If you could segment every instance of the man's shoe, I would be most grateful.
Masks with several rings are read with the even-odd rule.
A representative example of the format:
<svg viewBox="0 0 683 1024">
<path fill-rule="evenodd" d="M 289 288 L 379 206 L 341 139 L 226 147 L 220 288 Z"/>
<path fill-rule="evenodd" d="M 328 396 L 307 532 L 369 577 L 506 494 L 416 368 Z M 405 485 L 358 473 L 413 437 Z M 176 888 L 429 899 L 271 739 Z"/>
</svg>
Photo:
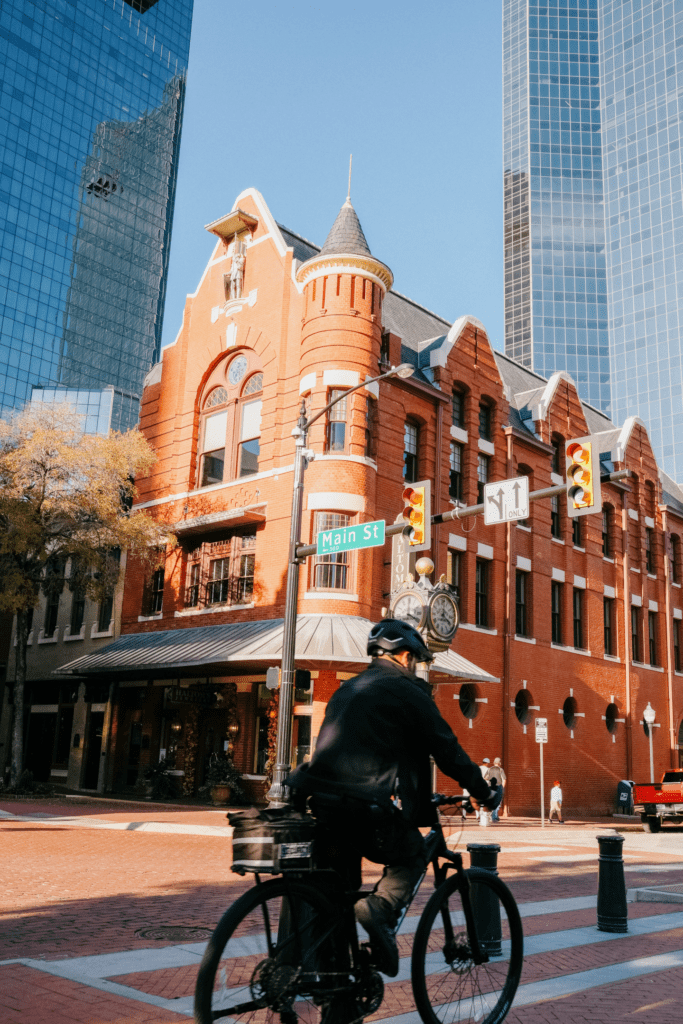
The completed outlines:
<svg viewBox="0 0 683 1024">
<path fill-rule="evenodd" d="M 371 895 L 357 902 L 355 906 L 355 915 L 357 920 L 368 933 L 375 963 L 378 970 L 389 977 L 394 977 L 398 974 L 399 966 L 399 957 L 394 929 L 395 923 L 395 915 L 388 902 L 381 897 Z"/>
</svg>

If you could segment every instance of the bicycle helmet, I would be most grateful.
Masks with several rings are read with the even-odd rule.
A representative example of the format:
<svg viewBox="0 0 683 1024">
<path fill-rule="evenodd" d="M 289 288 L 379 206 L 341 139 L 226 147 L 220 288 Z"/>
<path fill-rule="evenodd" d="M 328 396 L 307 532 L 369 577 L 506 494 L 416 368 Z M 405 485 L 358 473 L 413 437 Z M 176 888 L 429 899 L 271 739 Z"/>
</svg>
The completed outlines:
<svg viewBox="0 0 683 1024">
<path fill-rule="evenodd" d="M 413 627 L 404 621 L 393 618 L 386 618 L 371 628 L 367 643 L 367 655 L 374 656 L 384 653 L 393 654 L 406 649 L 417 658 L 418 662 L 430 662 L 434 660 L 434 656 L 426 646 L 419 632 Z"/>
</svg>

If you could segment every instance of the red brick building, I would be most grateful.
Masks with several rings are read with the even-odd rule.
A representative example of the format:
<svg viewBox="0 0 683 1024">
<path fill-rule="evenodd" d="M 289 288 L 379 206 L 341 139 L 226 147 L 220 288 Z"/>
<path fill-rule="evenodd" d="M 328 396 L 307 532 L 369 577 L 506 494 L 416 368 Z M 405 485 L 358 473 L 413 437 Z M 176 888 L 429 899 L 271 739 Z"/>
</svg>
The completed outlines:
<svg viewBox="0 0 683 1024">
<path fill-rule="evenodd" d="M 462 622 L 451 652 L 439 656 L 431 676 L 440 708 L 474 758 L 503 756 L 513 813 L 538 809 L 538 752 L 532 725 L 536 714 L 549 719 L 545 779 L 562 778 L 567 812 L 613 809 L 618 779 L 649 776 L 649 742 L 641 721 L 648 700 L 658 714 L 653 736 L 656 771 L 677 763 L 683 716 L 683 667 L 681 663 L 683 492 L 658 470 L 644 425 L 635 418 L 617 426 L 579 400 L 574 382 L 564 373 L 545 381 L 492 349 L 483 324 L 468 315 L 451 324 L 392 290 L 392 271 L 372 255 L 350 201 L 345 202 L 322 250 L 277 224 L 258 191 L 241 193 L 231 213 L 208 226 L 217 242 L 196 292 L 188 297 L 180 333 L 146 379 L 140 426 L 160 457 L 150 476 L 138 481 L 139 504 L 164 521 L 179 542 L 160 554 L 159 570 L 147 580 L 128 562 L 120 637 L 103 651 L 70 664 L 70 672 L 117 683 L 108 749 L 107 788 L 131 785 L 144 765 L 172 747 L 188 793 L 201 784 L 208 755 L 224 746 L 230 725 L 238 765 L 247 775 L 262 776 L 273 706 L 264 673 L 280 658 L 294 453 L 292 433 L 302 399 L 312 415 L 334 396 L 405 360 L 416 368 L 410 380 L 389 379 L 358 390 L 312 428 L 308 444 L 316 453 L 305 474 L 304 543 L 322 529 L 381 518 L 392 523 L 402 508 L 404 480 L 431 479 L 434 512 L 476 503 L 486 481 L 528 474 L 532 491 L 562 481 L 565 439 L 593 433 L 606 468 L 633 470 L 630 482 L 603 486 L 604 513 L 569 520 L 564 499 L 532 502 L 530 518 L 515 525 L 485 526 L 481 517 L 435 527 L 431 557 L 459 593 Z M 296 692 L 293 757 L 304 758 L 314 742 L 327 699 L 340 682 L 364 664 L 364 637 L 390 601 L 392 565 L 388 546 L 309 560 L 301 570 L 296 664 L 312 671 L 312 690 Z"/>
</svg>

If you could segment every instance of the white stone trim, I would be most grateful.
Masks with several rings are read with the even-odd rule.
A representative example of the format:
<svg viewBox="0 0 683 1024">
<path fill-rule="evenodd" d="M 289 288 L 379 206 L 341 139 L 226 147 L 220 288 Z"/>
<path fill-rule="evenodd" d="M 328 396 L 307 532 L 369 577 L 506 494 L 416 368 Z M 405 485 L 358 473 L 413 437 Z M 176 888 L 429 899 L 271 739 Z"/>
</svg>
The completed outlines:
<svg viewBox="0 0 683 1024">
<path fill-rule="evenodd" d="M 534 645 L 536 644 L 536 639 L 523 636 L 516 634 L 515 633 L 514 638 L 516 641 Z"/>
<path fill-rule="evenodd" d="M 371 376 L 367 375 L 366 376 L 365 390 L 374 397 L 375 401 L 379 399 L 379 382 L 375 381 L 371 383 L 366 383 L 373 380 Z"/>
<path fill-rule="evenodd" d="M 527 572 L 531 572 L 531 561 L 530 559 L 520 555 L 518 555 L 516 561 L 516 568 Z"/>
<path fill-rule="evenodd" d="M 360 374 L 356 371 L 338 368 L 340 369 L 329 369 L 323 371 L 323 385 L 326 387 L 356 387 L 360 382 Z"/>
<path fill-rule="evenodd" d="M 237 342 L 237 326 L 234 322 L 227 325 L 226 331 L 225 342 L 226 350 L 235 346 Z"/>
<path fill-rule="evenodd" d="M 112 637 L 114 633 L 113 627 L 114 625 L 114 620 L 112 619 L 109 626 L 108 630 L 101 632 L 97 632 L 97 623 L 94 623 L 90 635 L 92 639 L 97 638 Z"/>
<path fill-rule="evenodd" d="M 454 549 L 461 551 L 467 551 L 467 539 L 462 536 L 454 534 L 448 534 L 448 547 Z"/>
<path fill-rule="evenodd" d="M 491 456 L 495 455 L 495 448 L 493 442 L 488 441 L 482 438 L 478 438 L 478 449 L 483 452 Z"/>
<path fill-rule="evenodd" d="M 620 657 L 612 655 L 604 654 L 602 659 L 617 663 L 621 663 L 621 661 Z"/>
<path fill-rule="evenodd" d="M 551 472 L 551 483 L 556 486 L 564 485 L 565 481 L 562 475 L 558 474 L 554 472 Z"/>
<path fill-rule="evenodd" d="M 641 608 L 642 605 L 642 596 L 635 594 L 631 594 L 630 601 L 631 604 Z"/>
<path fill-rule="evenodd" d="M 553 649 L 581 655 L 581 656 L 592 657 L 592 652 L 588 650 L 576 648 L 569 646 L 551 642 L 551 649 Z"/>
<path fill-rule="evenodd" d="M 551 577 L 553 581 L 564 583 L 565 581 L 565 571 L 555 567 L 553 567 Z"/>
<path fill-rule="evenodd" d="M 210 494 L 233 487 L 244 487 L 247 480 L 251 483 L 255 481 L 271 477 L 278 478 L 279 474 L 290 473 L 294 468 L 293 463 L 252 475 L 247 478 L 237 478 L 233 480 L 205 487 L 187 491 L 176 492 L 168 496 L 133 505 L 133 511 L 169 503 L 200 495 Z M 261 505 L 266 503 L 258 503 Z"/>
<path fill-rule="evenodd" d="M 137 622 L 143 622 L 161 619 L 163 616 L 163 612 L 158 612 L 151 615 L 141 615 L 137 617 Z"/>
<path fill-rule="evenodd" d="M 651 529 L 655 529 L 655 522 L 653 518 L 648 516 L 645 516 L 644 523 L 645 521 L 645 526 Z"/>
<path fill-rule="evenodd" d="M 357 594 L 350 594 L 343 592 L 315 591 L 305 592 L 302 599 L 307 600 L 336 601 L 345 601 L 358 602 L 359 598 Z"/>
<path fill-rule="evenodd" d="M 498 631 L 497 629 L 481 627 L 471 624 L 461 622 L 459 628 L 483 634 L 494 636 L 498 636 Z"/>
<path fill-rule="evenodd" d="M 648 604 L 648 609 L 649 611 L 658 612 L 658 604 L 656 601 L 650 600 Z"/>
<path fill-rule="evenodd" d="M 491 560 L 493 559 L 493 547 L 482 543 L 478 543 L 477 550 L 477 557 L 486 559 Z"/>
<path fill-rule="evenodd" d="M 674 608 L 673 611 L 673 618 L 679 620 L 683 619 L 683 610 L 682 610 L 678 608 Z"/>
<path fill-rule="evenodd" d="M 454 322 L 441 345 L 430 352 L 430 365 L 432 368 L 437 366 L 445 367 L 449 356 L 452 350 L 456 345 L 459 339 L 468 323 L 473 326 L 482 330 L 488 336 L 483 323 L 471 315 L 464 315 Z"/>
<path fill-rule="evenodd" d="M 366 499 L 364 495 L 341 492 L 314 492 L 308 494 L 307 503 L 308 510 L 343 511 L 363 512 L 365 509 Z"/>
<path fill-rule="evenodd" d="M 630 508 L 628 510 L 629 517 L 635 521 L 639 521 L 639 514 L 637 510 Z"/>
<path fill-rule="evenodd" d="M 468 444 L 468 432 L 462 428 L 452 425 L 450 428 L 450 434 L 452 438 L 464 444 Z"/>
<path fill-rule="evenodd" d="M 578 575 L 574 575 L 573 580 L 573 584 L 574 588 L 581 589 L 586 589 L 586 578 Z"/>
<path fill-rule="evenodd" d="M 616 596 L 616 592 L 614 587 L 606 585 L 604 585 L 603 592 L 605 597 L 614 599 Z"/>
<path fill-rule="evenodd" d="M 299 394 L 301 395 L 310 391 L 315 387 L 317 377 L 317 373 L 314 371 L 307 374 L 301 378 L 299 385 Z"/>
</svg>

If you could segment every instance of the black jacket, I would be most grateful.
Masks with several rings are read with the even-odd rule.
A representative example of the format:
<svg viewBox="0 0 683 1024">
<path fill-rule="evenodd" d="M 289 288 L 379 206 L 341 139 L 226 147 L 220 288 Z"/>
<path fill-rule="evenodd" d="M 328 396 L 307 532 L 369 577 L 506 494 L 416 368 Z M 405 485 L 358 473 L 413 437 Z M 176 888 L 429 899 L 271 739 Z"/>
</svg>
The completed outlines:
<svg viewBox="0 0 683 1024">
<path fill-rule="evenodd" d="M 287 785 L 301 793 L 328 792 L 347 795 L 364 801 L 387 804 L 397 789 L 404 815 L 415 825 L 430 825 L 436 815 L 431 805 L 430 754 L 443 773 L 456 780 L 476 798 L 485 799 L 490 792 L 478 766 L 472 762 L 432 700 L 428 685 L 391 659 L 374 659 L 364 672 L 344 682 L 329 701 L 312 760 L 289 775 Z"/>
</svg>

